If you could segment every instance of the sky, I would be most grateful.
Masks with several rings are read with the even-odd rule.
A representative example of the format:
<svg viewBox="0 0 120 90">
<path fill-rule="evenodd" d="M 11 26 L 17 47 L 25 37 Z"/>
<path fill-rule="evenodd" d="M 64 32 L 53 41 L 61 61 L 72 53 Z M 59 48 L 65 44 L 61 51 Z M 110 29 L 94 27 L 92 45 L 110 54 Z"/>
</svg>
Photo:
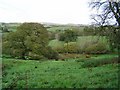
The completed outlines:
<svg viewBox="0 0 120 90">
<path fill-rule="evenodd" d="M 88 6 L 88 1 L 90 0 L 0 0 L 0 22 L 49 22 L 53 23 L 68 24 L 89 24 L 91 23 L 90 16 L 90 8 Z"/>
</svg>

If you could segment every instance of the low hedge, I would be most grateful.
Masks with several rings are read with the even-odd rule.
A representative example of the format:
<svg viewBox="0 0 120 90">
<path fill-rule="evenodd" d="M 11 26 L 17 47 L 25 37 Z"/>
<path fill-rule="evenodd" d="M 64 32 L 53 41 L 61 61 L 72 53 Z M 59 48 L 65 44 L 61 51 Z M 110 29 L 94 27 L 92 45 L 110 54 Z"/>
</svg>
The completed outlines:
<svg viewBox="0 0 120 90">
<path fill-rule="evenodd" d="M 83 68 L 88 67 L 96 67 L 102 65 L 114 63 L 118 63 L 118 58 L 117 57 L 115 58 L 110 59 L 108 58 L 99 59 L 95 59 L 91 60 L 93 59 L 85 60 L 84 61 L 82 65 Z"/>
<path fill-rule="evenodd" d="M 91 45 L 90 45 L 85 49 L 85 53 L 90 54 L 103 54 L 108 52 L 107 47 L 108 46 L 104 43 L 99 43 Z"/>
</svg>

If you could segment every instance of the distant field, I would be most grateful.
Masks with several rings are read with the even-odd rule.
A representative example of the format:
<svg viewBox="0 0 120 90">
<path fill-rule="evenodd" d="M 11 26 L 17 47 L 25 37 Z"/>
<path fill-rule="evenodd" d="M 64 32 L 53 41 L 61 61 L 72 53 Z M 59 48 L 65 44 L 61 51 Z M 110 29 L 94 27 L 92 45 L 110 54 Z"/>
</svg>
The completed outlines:
<svg viewBox="0 0 120 90">
<path fill-rule="evenodd" d="M 107 41 L 106 37 L 100 36 L 102 37 L 98 36 L 79 36 L 77 40 L 78 43 L 82 43 L 86 41 L 87 42 L 92 42 L 90 41 L 98 42 L 96 41 L 101 42 L 107 42 Z"/>
<path fill-rule="evenodd" d="M 65 46 L 64 45 L 65 42 L 61 41 L 54 39 L 56 40 L 52 40 L 49 42 L 49 46 L 53 47 L 54 48 L 61 46 Z"/>
<path fill-rule="evenodd" d="M 11 90 L 15 89 L 16 87 L 20 89 L 19 90 L 22 88 L 117 88 L 118 84 L 118 64 L 114 63 L 101 65 L 99 66 L 93 67 L 89 67 L 83 68 L 82 66 L 89 61 L 90 63 L 90 61 L 84 58 L 74 59 L 67 59 L 64 61 L 59 60 L 59 61 L 52 60 L 42 61 L 23 60 L 11 59 L 3 58 L 3 67 L 2 65 L 3 73 L 3 80 L 2 82 L 3 88 L 11 88 Z M 101 59 L 109 60 L 117 56 L 115 55 L 99 55 L 96 57 L 97 56 L 92 56 L 91 60 L 97 61 Z"/>
<path fill-rule="evenodd" d="M 47 29 L 48 31 L 57 32 L 55 31 L 61 32 L 68 29 L 76 29 L 82 31 L 83 31 L 84 27 L 77 27 L 73 26 L 75 27 L 71 26 L 60 26 L 56 27 L 52 27 Z"/>
</svg>

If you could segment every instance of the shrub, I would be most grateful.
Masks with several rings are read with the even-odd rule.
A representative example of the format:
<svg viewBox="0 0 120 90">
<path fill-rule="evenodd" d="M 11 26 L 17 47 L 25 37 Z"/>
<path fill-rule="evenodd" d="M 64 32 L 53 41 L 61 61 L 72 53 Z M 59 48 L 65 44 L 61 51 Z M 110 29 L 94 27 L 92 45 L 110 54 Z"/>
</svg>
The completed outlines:
<svg viewBox="0 0 120 90">
<path fill-rule="evenodd" d="M 50 47 L 46 47 L 42 53 L 43 56 L 49 59 L 58 59 L 58 53 L 55 51 Z"/>
<path fill-rule="evenodd" d="M 99 54 L 106 53 L 108 51 L 107 48 L 107 47 L 105 43 L 100 43 L 99 41 L 99 43 L 88 46 L 85 50 L 85 53 L 92 54 Z"/>
<path fill-rule="evenodd" d="M 25 51 L 22 49 L 14 49 L 12 52 L 13 57 L 22 58 L 22 53 Z"/>
<path fill-rule="evenodd" d="M 60 46 L 54 47 L 53 46 L 53 50 L 57 51 L 59 53 L 64 53 L 64 47 L 59 45 Z"/>
<path fill-rule="evenodd" d="M 66 29 L 64 33 L 60 33 L 59 36 L 60 36 L 59 40 L 62 41 L 69 42 L 76 41 L 77 37 L 77 32 L 76 31 L 67 29 L 67 31 Z"/>
<path fill-rule="evenodd" d="M 79 50 L 77 43 L 75 42 L 68 42 L 70 43 L 66 43 L 65 42 L 64 47 L 65 52 L 72 53 L 78 53 L 78 48 Z"/>
<path fill-rule="evenodd" d="M 79 47 L 79 53 L 85 53 L 85 52 L 90 50 L 86 50 L 88 48 L 89 49 L 89 47 L 93 47 L 93 49 L 91 49 L 91 51 L 94 50 L 94 47 L 97 46 L 99 47 L 100 46 L 105 47 L 105 48 L 108 52 L 110 49 L 109 48 L 109 44 L 106 38 L 106 37 L 101 36 L 103 37 L 95 36 L 80 36 L 82 37 L 78 37 L 77 42 L 77 43 Z M 103 44 L 104 45 L 99 45 L 99 44 Z M 98 45 L 96 45 L 96 44 L 97 44 Z"/>
</svg>

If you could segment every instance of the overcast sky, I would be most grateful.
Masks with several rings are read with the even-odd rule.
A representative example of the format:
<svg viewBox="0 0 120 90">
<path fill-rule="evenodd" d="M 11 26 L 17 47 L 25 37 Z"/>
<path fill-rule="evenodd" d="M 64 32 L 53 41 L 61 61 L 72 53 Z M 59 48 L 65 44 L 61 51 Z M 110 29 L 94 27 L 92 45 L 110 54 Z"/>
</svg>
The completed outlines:
<svg viewBox="0 0 120 90">
<path fill-rule="evenodd" d="M 90 0 L 0 0 L 0 22 L 46 22 L 59 23 L 64 24 L 68 23 L 81 24 L 90 24 L 90 10 L 88 6 L 88 1 Z"/>
</svg>

